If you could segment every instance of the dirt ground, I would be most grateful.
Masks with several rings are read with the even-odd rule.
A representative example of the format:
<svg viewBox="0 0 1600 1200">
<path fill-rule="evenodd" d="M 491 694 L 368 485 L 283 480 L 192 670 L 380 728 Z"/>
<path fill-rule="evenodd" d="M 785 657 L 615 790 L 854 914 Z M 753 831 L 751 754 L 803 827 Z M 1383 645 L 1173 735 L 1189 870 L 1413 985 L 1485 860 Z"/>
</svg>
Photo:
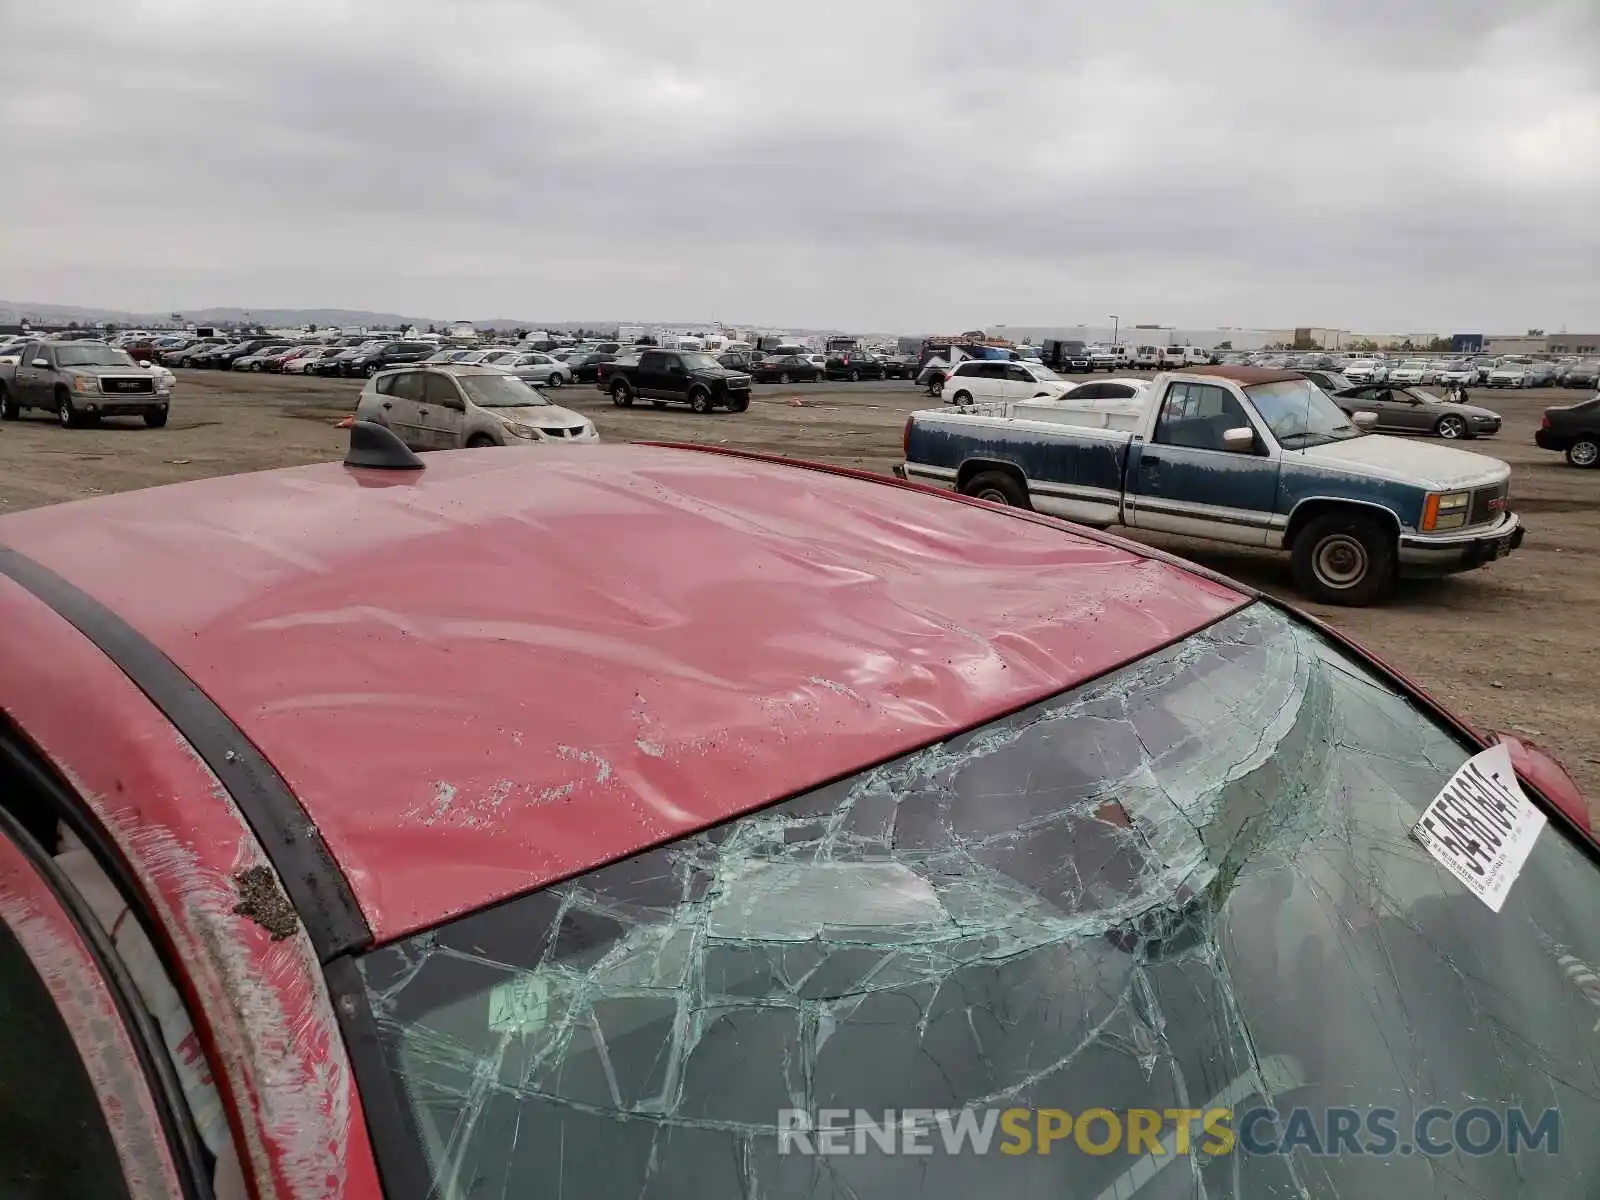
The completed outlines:
<svg viewBox="0 0 1600 1200">
<path fill-rule="evenodd" d="M 1528 526 L 1527 542 L 1510 560 L 1445 580 L 1407 584 L 1384 606 L 1361 610 L 1304 606 L 1360 640 L 1479 726 L 1507 730 L 1553 749 L 1591 795 L 1600 796 L 1600 739 L 1593 723 L 1600 700 L 1595 674 L 1600 668 L 1600 471 L 1579 471 L 1531 443 L 1543 407 L 1580 399 L 1580 392 L 1545 390 L 1489 392 L 1479 388 L 1472 398 L 1507 418 L 1501 435 L 1469 445 L 1513 465 L 1512 505 Z M 341 456 L 346 435 L 332 424 L 353 409 L 360 382 L 191 371 L 181 372 L 169 426 L 152 431 L 136 420 L 115 422 L 99 429 L 63 430 L 39 413 L 0 428 L 0 513 L 101 494 L 227 473 L 329 460 Z M 592 417 L 604 438 L 682 440 L 753 449 L 886 472 L 899 460 L 900 432 L 907 414 L 931 402 L 907 382 L 759 386 L 748 413 L 695 416 L 685 409 L 617 408 L 589 385 L 563 389 L 553 398 Z M 1153 536 L 1148 540 L 1297 603 L 1282 555 Z"/>
</svg>

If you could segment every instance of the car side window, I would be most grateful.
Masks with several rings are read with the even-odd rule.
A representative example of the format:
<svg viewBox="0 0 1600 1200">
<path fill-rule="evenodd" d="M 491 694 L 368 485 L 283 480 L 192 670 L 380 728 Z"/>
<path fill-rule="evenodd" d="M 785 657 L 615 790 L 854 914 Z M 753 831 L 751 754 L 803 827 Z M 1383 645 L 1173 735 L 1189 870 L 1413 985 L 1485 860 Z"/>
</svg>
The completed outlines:
<svg viewBox="0 0 1600 1200">
<path fill-rule="evenodd" d="M 380 383 L 389 383 L 389 395 L 410 401 L 421 402 L 425 397 L 425 373 L 418 371 L 408 371 L 382 377 Z"/>
<path fill-rule="evenodd" d="M 1152 440 L 1158 444 L 1209 450 L 1226 451 L 1223 435 L 1226 430 L 1251 425 L 1241 406 L 1227 389 L 1212 385 L 1176 381 L 1168 387 Z"/>
<path fill-rule="evenodd" d="M 1108 385 L 1101 383 L 1088 383 L 1074 388 L 1071 394 L 1073 400 L 1085 400 L 1102 398 L 1106 394 L 1105 389 Z"/>
<path fill-rule="evenodd" d="M 1007 379 L 1016 382 L 1031 383 L 1035 382 L 1032 374 L 1022 367 L 1013 365 L 1006 368 L 1005 373 Z"/>
<path fill-rule="evenodd" d="M 639 366 L 640 370 L 655 371 L 664 370 L 667 366 L 665 354 L 647 351 L 640 355 Z"/>
<path fill-rule="evenodd" d="M 431 405 L 446 406 L 461 406 L 462 400 L 456 382 L 448 376 L 436 373 L 421 373 L 424 386 L 423 402 Z"/>
<path fill-rule="evenodd" d="M 29 836 L 13 828 L 0 828 L 0 1083 L 0 1190 L 9 1195 L 68 1200 L 130 1196 L 130 1178 L 141 1195 L 180 1195 L 184 1192 L 149 1080 L 135 1051 L 136 1038 L 123 1021 L 115 993 L 83 931 L 59 896 L 60 880 L 47 874 L 45 853 Z"/>
</svg>

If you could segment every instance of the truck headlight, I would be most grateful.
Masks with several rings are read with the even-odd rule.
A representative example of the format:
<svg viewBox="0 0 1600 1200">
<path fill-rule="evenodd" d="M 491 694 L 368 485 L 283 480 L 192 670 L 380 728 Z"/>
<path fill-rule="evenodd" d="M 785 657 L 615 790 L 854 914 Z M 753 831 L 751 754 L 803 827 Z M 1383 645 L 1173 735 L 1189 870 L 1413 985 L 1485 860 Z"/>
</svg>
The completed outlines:
<svg viewBox="0 0 1600 1200">
<path fill-rule="evenodd" d="M 1424 532 L 1457 528 L 1465 525 L 1470 505 L 1470 492 L 1457 492 L 1456 493 L 1430 494 L 1425 502 L 1421 527 Z"/>
<path fill-rule="evenodd" d="M 95 379 L 81 375 L 74 375 L 72 378 L 72 386 L 74 391 L 81 392 L 96 392 L 99 390 L 95 385 Z"/>
</svg>

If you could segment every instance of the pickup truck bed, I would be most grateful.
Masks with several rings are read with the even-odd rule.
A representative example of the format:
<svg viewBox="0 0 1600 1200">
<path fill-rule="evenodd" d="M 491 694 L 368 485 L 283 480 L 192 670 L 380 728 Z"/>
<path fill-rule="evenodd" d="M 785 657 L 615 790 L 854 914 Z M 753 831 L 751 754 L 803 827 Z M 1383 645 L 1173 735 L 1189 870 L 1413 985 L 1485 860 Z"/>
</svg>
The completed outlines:
<svg viewBox="0 0 1600 1200">
<path fill-rule="evenodd" d="M 1362 434 L 1324 393 L 1295 373 L 1225 366 L 1160 375 L 1141 399 L 1076 402 L 1066 399 L 921 411 L 906 424 L 904 477 L 1102 527 L 1118 525 L 1290 551 L 1298 586 L 1315 599 L 1338 604 L 1371 604 L 1398 575 L 1435 575 L 1470 569 L 1512 552 L 1524 538 L 1521 524 L 1508 507 L 1509 468 L 1498 460 L 1446 447 Z"/>
</svg>

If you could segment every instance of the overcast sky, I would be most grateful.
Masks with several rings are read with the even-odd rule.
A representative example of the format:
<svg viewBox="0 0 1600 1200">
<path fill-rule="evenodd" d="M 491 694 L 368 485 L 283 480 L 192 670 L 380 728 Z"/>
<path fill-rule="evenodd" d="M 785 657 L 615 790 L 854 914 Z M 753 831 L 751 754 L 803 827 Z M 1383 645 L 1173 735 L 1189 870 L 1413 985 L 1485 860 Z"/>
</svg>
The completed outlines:
<svg viewBox="0 0 1600 1200">
<path fill-rule="evenodd" d="M 466 0 L 219 4 L 212 0 L 0 1 L 5 172 L 0 197 L 0 298 L 178 312 L 209 305 L 363 308 L 445 318 L 686 319 L 909 332 L 984 326 L 1156 321 L 1191 327 L 1329 325 L 1364 331 L 1600 329 L 1600 4 L 1593 0 L 1132 0 L 1101 4 L 925 0 L 500 3 Z"/>
</svg>

